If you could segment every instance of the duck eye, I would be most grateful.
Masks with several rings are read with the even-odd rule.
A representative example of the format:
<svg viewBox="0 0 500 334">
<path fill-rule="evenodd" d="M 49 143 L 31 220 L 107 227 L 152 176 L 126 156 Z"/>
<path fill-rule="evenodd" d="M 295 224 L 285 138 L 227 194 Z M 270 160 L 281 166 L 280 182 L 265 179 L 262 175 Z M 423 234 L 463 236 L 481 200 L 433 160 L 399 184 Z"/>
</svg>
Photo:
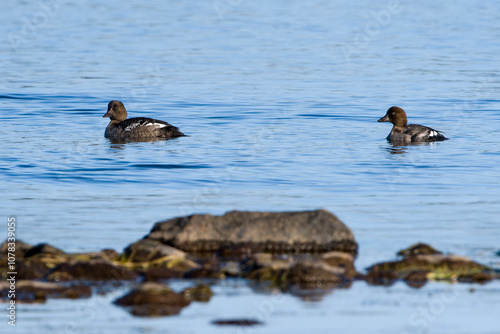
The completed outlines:
<svg viewBox="0 0 500 334">
<path fill-rule="evenodd" d="M 395 112 L 392 112 L 391 115 L 395 115 Z"/>
</svg>

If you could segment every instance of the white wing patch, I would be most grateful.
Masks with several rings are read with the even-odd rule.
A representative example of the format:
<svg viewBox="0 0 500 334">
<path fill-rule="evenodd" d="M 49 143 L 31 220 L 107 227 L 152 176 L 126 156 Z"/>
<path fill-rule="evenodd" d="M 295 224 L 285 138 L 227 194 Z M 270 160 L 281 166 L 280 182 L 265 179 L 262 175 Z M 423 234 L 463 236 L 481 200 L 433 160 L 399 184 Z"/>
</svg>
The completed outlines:
<svg viewBox="0 0 500 334">
<path fill-rule="evenodd" d="M 431 132 L 430 130 L 429 137 L 433 137 L 438 136 L 438 132 L 434 130 L 432 130 Z"/>
<path fill-rule="evenodd" d="M 167 126 L 165 124 L 157 123 L 149 123 L 145 125 L 148 126 L 152 126 L 156 128 L 162 128 Z"/>
<path fill-rule="evenodd" d="M 150 126 L 156 128 L 154 129 L 159 129 L 167 126 L 166 124 L 150 122 L 148 121 L 146 122 L 142 121 L 138 121 L 140 122 L 135 122 L 129 125 L 122 130 L 126 132 L 129 131 L 131 131 L 138 127 L 143 126 Z"/>
<path fill-rule="evenodd" d="M 135 128 L 141 125 L 140 123 L 133 123 L 129 125 L 125 128 L 124 129 L 123 131 L 131 131 Z"/>
</svg>

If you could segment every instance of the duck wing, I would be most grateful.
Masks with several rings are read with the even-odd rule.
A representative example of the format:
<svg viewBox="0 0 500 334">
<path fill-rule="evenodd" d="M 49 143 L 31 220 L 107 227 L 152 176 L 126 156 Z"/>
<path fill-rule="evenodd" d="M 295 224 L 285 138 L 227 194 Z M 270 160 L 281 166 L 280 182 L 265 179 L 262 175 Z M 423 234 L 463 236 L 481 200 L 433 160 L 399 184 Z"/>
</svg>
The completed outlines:
<svg viewBox="0 0 500 334">
<path fill-rule="evenodd" d="M 405 127 L 404 133 L 410 136 L 412 142 L 423 142 L 442 141 L 448 139 L 439 131 L 426 126 L 421 125 L 417 124 L 410 124 Z"/>
</svg>

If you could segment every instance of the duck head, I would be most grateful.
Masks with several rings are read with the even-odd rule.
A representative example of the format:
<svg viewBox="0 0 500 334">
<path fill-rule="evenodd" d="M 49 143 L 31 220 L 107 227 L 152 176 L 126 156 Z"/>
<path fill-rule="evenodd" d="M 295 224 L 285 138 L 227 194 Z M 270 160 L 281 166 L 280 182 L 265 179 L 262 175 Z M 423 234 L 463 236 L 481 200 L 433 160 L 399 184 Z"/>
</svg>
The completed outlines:
<svg viewBox="0 0 500 334">
<path fill-rule="evenodd" d="M 124 121 L 127 117 L 127 112 L 122 102 L 115 100 L 109 102 L 107 111 L 105 115 L 102 117 L 108 117 L 112 120 L 121 121 L 119 122 Z"/>
<path fill-rule="evenodd" d="M 407 124 L 407 117 L 405 112 L 403 109 L 396 106 L 392 106 L 394 107 L 389 108 L 385 116 L 379 119 L 378 122 L 391 122 L 394 126 L 398 127 L 402 127 L 404 128 Z"/>
</svg>

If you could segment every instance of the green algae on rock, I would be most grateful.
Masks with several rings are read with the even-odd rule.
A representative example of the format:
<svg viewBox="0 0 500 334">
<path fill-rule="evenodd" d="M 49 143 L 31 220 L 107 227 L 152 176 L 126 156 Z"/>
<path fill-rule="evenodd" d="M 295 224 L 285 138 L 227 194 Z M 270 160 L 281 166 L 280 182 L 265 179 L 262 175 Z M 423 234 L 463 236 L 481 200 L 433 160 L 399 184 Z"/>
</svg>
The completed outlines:
<svg viewBox="0 0 500 334">
<path fill-rule="evenodd" d="M 150 262 L 162 258 L 169 256 L 173 257 L 182 258 L 186 258 L 186 253 L 180 250 L 170 246 L 164 244 L 158 241 L 149 239 L 142 239 L 126 247 L 123 254 L 127 261 L 134 262 Z"/>
<path fill-rule="evenodd" d="M 138 276 L 137 272 L 132 271 L 125 267 L 112 262 L 108 258 L 98 257 L 96 258 L 90 258 L 86 260 L 82 260 L 72 259 L 65 263 L 59 265 L 48 275 L 48 280 L 63 280 L 108 281 L 124 281 L 135 280 Z"/>
<path fill-rule="evenodd" d="M 400 251 L 399 254 L 404 256 L 403 260 L 383 262 L 372 266 L 367 269 L 368 272 L 364 279 L 369 283 L 375 285 L 390 285 L 399 279 L 403 280 L 412 287 L 422 287 L 428 280 L 453 281 L 459 281 L 477 283 L 482 283 L 493 279 L 497 276 L 493 269 L 475 262 L 466 257 L 454 255 L 444 255 L 440 252 L 427 245 L 421 244 L 417 244 L 406 250 Z"/>
</svg>

